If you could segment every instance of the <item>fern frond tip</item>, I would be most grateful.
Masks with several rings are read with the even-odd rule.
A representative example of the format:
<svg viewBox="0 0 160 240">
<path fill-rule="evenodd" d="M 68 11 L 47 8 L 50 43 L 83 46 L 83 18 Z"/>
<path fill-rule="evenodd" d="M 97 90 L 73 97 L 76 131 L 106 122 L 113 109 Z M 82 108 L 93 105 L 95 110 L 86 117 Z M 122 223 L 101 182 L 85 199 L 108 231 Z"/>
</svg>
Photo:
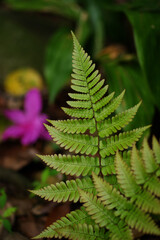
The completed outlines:
<svg viewBox="0 0 160 240">
<path fill-rule="evenodd" d="M 43 156 L 44 155 L 36 154 L 37 157 L 41 159 Z"/>
<path fill-rule="evenodd" d="M 145 132 L 146 129 L 147 131 L 147 129 L 152 127 L 151 123 L 150 125 L 148 125 L 143 127 Z"/>
<path fill-rule="evenodd" d="M 73 31 L 71 29 L 71 34 L 74 39 L 75 35 Z"/>
<path fill-rule="evenodd" d="M 47 131 L 49 126 L 45 123 L 43 124 L 46 129 L 47 129 Z"/>
<path fill-rule="evenodd" d="M 142 103 L 142 100 L 140 101 L 135 105 L 137 107 L 137 111 L 138 109 Z"/>
<path fill-rule="evenodd" d="M 38 234 L 37 236 L 30 238 L 34 240 L 35 239 L 39 239 L 40 238 Z"/>
</svg>

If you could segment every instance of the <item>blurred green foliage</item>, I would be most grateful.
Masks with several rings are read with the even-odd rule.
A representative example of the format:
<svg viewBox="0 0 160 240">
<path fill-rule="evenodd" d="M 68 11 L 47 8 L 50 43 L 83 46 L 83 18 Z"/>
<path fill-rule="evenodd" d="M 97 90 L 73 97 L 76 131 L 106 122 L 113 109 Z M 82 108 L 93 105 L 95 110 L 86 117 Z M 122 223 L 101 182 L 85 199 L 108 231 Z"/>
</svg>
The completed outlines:
<svg viewBox="0 0 160 240">
<path fill-rule="evenodd" d="M 159 69 L 160 56 L 160 12 L 152 13 L 145 12 L 141 13 L 137 12 L 127 12 L 127 15 L 132 25 L 133 29 L 136 48 L 138 58 L 141 68 L 143 72 L 143 77 L 146 78 L 152 93 L 154 97 L 154 102 L 160 110 L 160 76 L 160 67 Z M 151 94 L 147 96 L 151 99 Z M 146 92 L 146 96 L 147 94 L 149 92 Z"/>
<path fill-rule="evenodd" d="M 16 210 L 16 208 L 14 207 L 6 207 L 7 200 L 7 196 L 5 191 L 3 190 L 5 189 L 0 189 L 0 212 L 1 210 L 0 219 L 0 227 L 3 226 L 7 231 L 11 232 L 11 224 L 9 219 L 7 218 L 10 218 Z"/>
<path fill-rule="evenodd" d="M 22 68 L 32 67 L 43 73 L 44 57 L 45 53 L 45 49 L 49 39 L 51 36 L 55 26 L 52 26 L 50 20 L 42 18 L 39 16 L 32 13 L 26 13 L 11 11 L 7 11 L 6 9 L 0 8 L 0 79 L 1 85 L 8 74 L 13 71 Z"/>
<path fill-rule="evenodd" d="M 131 128 L 142 125 L 152 124 L 156 109 L 160 110 L 160 83 L 159 85 L 160 71 L 159 65 L 160 59 L 160 0 L 142 0 L 122 1 L 110 0 L 106 1 L 86 0 L 87 1 L 78 0 L 3 0 L 3 5 L 4 11 L 0 13 L 0 18 L 10 16 L 15 14 L 22 15 L 29 19 L 32 18 L 26 29 L 26 24 L 24 20 L 21 23 L 10 20 L 10 24 L 15 24 L 9 28 L 6 25 L 6 20 L 2 21 L 0 28 L 2 39 L 7 38 L 7 46 L 12 49 L 14 36 L 12 32 L 18 37 L 17 31 L 17 27 L 22 26 L 24 37 L 13 53 L 8 55 L 16 59 L 16 52 L 24 51 L 23 58 L 31 56 L 30 60 L 24 60 L 20 61 L 20 66 L 30 63 L 31 67 L 35 67 L 42 71 L 48 89 L 50 102 L 54 102 L 61 89 L 70 81 L 72 43 L 70 34 L 70 30 L 73 30 L 80 42 L 89 53 L 98 65 L 100 69 L 110 86 L 110 92 L 114 90 L 118 94 L 122 89 L 126 89 L 125 99 L 123 105 L 124 109 L 132 106 L 142 99 L 142 105 L 137 115 L 136 122 L 134 122 Z M 119 54 L 114 50 L 109 53 L 107 49 L 118 44 L 120 44 L 125 49 Z M 7 60 L 4 67 L 10 71 L 11 67 L 6 68 Z M 7 28 L 8 35 L 4 35 Z M 8 38 L 10 32 L 12 38 Z M 4 46 L 4 41 L 0 40 Z M 36 26 L 33 32 L 33 26 Z M 3 59 L 0 59 L 1 64 Z"/>
<path fill-rule="evenodd" d="M 44 69 L 44 73 L 48 88 L 50 100 L 53 101 L 66 82 L 68 82 L 70 77 L 70 75 L 72 68 L 71 61 L 72 63 L 72 58 L 71 54 L 72 50 L 72 41 L 71 37 L 65 29 L 61 29 L 55 33 L 51 39 L 47 47 L 46 52 L 46 57 Z M 63 52 L 63 56 L 62 58 L 62 54 Z"/>
</svg>

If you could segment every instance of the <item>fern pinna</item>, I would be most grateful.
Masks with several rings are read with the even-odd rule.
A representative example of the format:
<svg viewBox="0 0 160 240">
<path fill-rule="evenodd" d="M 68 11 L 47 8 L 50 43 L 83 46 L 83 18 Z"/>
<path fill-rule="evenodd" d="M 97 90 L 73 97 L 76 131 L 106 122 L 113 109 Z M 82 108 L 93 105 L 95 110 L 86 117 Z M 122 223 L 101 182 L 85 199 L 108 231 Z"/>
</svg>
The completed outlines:
<svg viewBox="0 0 160 240">
<path fill-rule="evenodd" d="M 111 204 L 107 207 L 101 200 L 95 198 L 96 193 L 98 189 L 92 178 L 92 173 L 105 178 L 113 184 L 115 180 L 116 168 L 114 164 L 114 157 L 116 152 L 126 150 L 134 144 L 141 136 L 144 131 L 148 126 L 121 133 L 120 130 L 132 120 L 138 109 L 139 104 L 122 113 L 113 115 L 123 99 L 124 91 L 114 99 L 114 92 L 106 96 L 108 86 L 104 86 L 104 80 L 100 80 L 101 76 L 88 56 L 78 42 L 72 33 L 74 42 L 72 83 L 71 88 L 76 92 L 68 94 L 72 100 L 67 102 L 70 108 L 63 108 L 64 112 L 74 119 L 58 121 L 49 121 L 53 126 L 46 126 L 50 134 L 55 142 L 66 149 L 76 154 L 67 155 L 39 156 L 47 165 L 65 174 L 73 175 L 81 178 L 74 179 L 48 186 L 39 190 L 35 190 L 32 192 L 48 200 L 60 202 L 70 201 L 77 202 L 80 198 L 81 202 L 85 202 L 84 206 L 86 206 L 86 198 L 91 198 L 91 208 L 88 204 L 87 210 L 83 207 L 80 209 L 72 212 L 54 223 L 35 238 L 61 238 L 65 236 L 71 239 L 132 239 L 130 228 L 136 228 L 141 231 L 148 232 L 147 228 L 135 224 L 131 217 L 129 228 L 126 222 L 127 215 L 121 216 L 123 204 L 128 210 L 133 204 L 133 198 L 130 203 L 122 202 L 120 210 L 115 211 L 110 209 L 112 205 L 116 207 L 115 203 Z M 144 219 L 148 225 L 153 229 L 150 233 L 160 234 L 158 229 L 148 215 L 144 215 Z M 95 204 L 98 208 L 98 212 L 93 208 Z M 138 199 L 136 204 L 142 200 Z M 148 212 L 152 212 L 150 207 Z M 104 218 L 103 213 L 107 214 Z M 122 183 L 122 192 L 124 192 Z M 117 189 L 117 182 L 115 186 Z M 98 220 L 94 217 L 98 217 Z"/>
</svg>

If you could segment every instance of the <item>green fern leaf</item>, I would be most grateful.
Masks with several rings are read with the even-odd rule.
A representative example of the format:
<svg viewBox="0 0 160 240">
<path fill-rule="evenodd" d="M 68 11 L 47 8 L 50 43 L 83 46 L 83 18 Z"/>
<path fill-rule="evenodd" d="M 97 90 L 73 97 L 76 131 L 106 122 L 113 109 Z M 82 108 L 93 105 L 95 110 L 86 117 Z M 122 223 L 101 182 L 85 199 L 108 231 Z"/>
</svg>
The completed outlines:
<svg viewBox="0 0 160 240">
<path fill-rule="evenodd" d="M 144 184 L 144 188 L 148 189 L 151 193 L 159 197 L 160 197 L 160 180 L 156 177 L 158 176 L 152 176 L 148 177 L 148 178 Z"/>
<path fill-rule="evenodd" d="M 67 101 L 67 104 L 72 107 L 80 108 L 84 108 L 89 109 L 91 108 L 91 102 L 89 101 Z"/>
<path fill-rule="evenodd" d="M 127 240 L 132 239 L 132 235 L 130 230 L 127 226 L 124 221 L 114 215 L 114 212 L 106 208 L 96 197 L 89 193 L 87 193 L 81 190 L 79 190 L 80 194 L 80 198 L 82 202 L 83 202 L 87 212 L 88 212 L 92 219 L 94 219 L 97 224 L 101 227 L 106 227 L 111 233 L 110 235 L 111 239 L 122 239 Z"/>
<path fill-rule="evenodd" d="M 107 85 L 102 88 L 96 93 L 92 96 L 91 95 L 91 100 L 93 104 L 97 103 L 98 101 L 102 99 L 102 98 L 106 93 L 108 89 L 108 85 Z"/>
<path fill-rule="evenodd" d="M 156 157 L 156 161 L 151 158 L 144 163 L 147 170 L 143 169 L 143 161 L 136 159 L 135 163 L 132 162 L 125 151 L 123 155 L 124 163 L 118 155 L 115 167 L 114 156 L 117 150 L 125 150 L 129 148 L 140 138 L 142 134 L 148 127 L 139 128 L 129 132 L 117 133 L 132 120 L 138 109 L 140 103 L 128 110 L 120 114 L 114 113 L 122 101 L 124 95 L 124 91 L 114 99 L 114 92 L 106 96 L 108 86 L 104 86 L 105 80 L 101 80 L 101 76 L 90 58 L 80 45 L 73 33 L 74 50 L 73 51 L 73 71 L 71 83 L 71 88 L 77 93 L 69 93 L 70 100 L 67 102 L 70 107 L 62 108 L 66 114 L 77 119 L 71 119 L 59 121 L 49 121 L 53 126 L 46 126 L 50 134 L 56 143 L 65 149 L 82 155 L 67 155 L 39 156 L 46 164 L 62 173 L 79 176 L 81 175 L 86 177 L 59 183 L 37 190 L 31 191 L 43 198 L 59 202 L 71 201 L 76 202 L 80 199 L 91 217 L 86 217 L 86 213 L 78 212 L 73 212 L 50 226 L 37 237 L 45 237 L 49 238 L 56 237 L 61 238 L 65 236 L 71 239 L 102 239 L 106 238 L 114 240 L 128 240 L 132 239 L 132 233 L 130 227 L 135 228 L 146 233 L 150 233 L 159 234 L 159 230 L 147 212 L 156 213 L 160 213 L 159 206 L 160 201 L 154 195 L 159 196 L 159 191 L 158 168 L 155 169 L 160 160 L 157 160 L 157 142 L 154 141 L 154 153 L 148 150 L 150 156 Z M 93 172 L 97 174 L 104 175 L 104 179 L 108 181 L 106 192 L 100 191 L 95 179 L 95 187 L 89 175 Z M 98 225 L 103 228 L 107 228 L 107 234 L 99 229 Z M 99 198 L 95 197 L 96 191 L 96 187 L 99 192 Z M 112 118 L 111 114 L 115 114 Z M 133 171 L 130 171 L 131 166 Z"/>
<path fill-rule="evenodd" d="M 73 226 L 75 225 L 87 223 L 88 224 L 93 224 L 93 221 L 87 213 L 84 208 L 85 207 L 81 207 L 81 209 L 76 210 L 69 213 L 64 217 L 63 217 L 55 222 L 45 229 L 42 233 L 35 237 L 34 238 L 34 239 L 45 238 L 54 238 L 52 237 L 58 238 L 62 238 L 61 234 L 59 233 L 58 232 L 59 229 L 64 228 L 69 226 Z"/>
<path fill-rule="evenodd" d="M 108 209 L 114 209 L 116 206 L 116 208 L 121 210 L 122 209 L 124 210 L 123 217 L 125 216 L 125 212 L 126 208 L 127 210 L 129 209 L 124 197 L 121 195 L 119 193 L 113 186 L 108 183 L 101 178 L 99 177 L 93 172 L 92 174 L 95 187 L 97 191 L 97 195 L 98 195 L 101 202 L 103 202 L 104 205 L 107 206 Z"/>
<path fill-rule="evenodd" d="M 105 233 L 104 229 L 101 228 L 101 229 L 96 225 L 78 224 L 79 225 L 75 225 L 75 226 L 58 229 L 57 232 L 61 234 L 63 236 L 70 239 L 77 240 L 105 240 L 110 239 L 109 237 L 109 233 Z"/>
<path fill-rule="evenodd" d="M 90 89 L 96 85 L 99 81 L 101 79 L 101 75 L 99 74 L 93 79 L 95 80 L 91 81 L 88 85 L 89 90 Z M 86 75 L 88 76 L 88 72 Z"/>
<path fill-rule="evenodd" d="M 71 85 L 71 88 L 76 91 L 80 93 L 88 93 L 88 89 L 85 87 L 78 86 L 74 85 Z"/>
<path fill-rule="evenodd" d="M 121 102 L 123 98 L 125 91 L 124 91 L 110 103 L 104 107 L 99 111 L 95 113 L 96 120 L 98 121 L 102 121 L 106 118 L 117 109 Z"/>
<path fill-rule="evenodd" d="M 143 133 L 149 126 L 147 126 L 145 127 L 139 128 L 132 131 L 121 133 L 118 135 L 114 135 L 116 136 L 107 139 L 100 142 L 100 155 L 104 158 L 107 156 L 111 155 L 110 154 L 114 155 L 117 150 L 122 150 L 127 149 L 127 148 L 132 146 L 142 135 Z"/>
<path fill-rule="evenodd" d="M 87 83 L 84 81 L 79 80 L 71 79 L 72 84 L 75 85 L 85 87 L 87 87 Z M 73 74 L 72 73 L 72 75 L 73 75 Z M 75 74 L 74 73 L 74 75 L 75 75 Z M 85 79 L 84 78 L 84 80 L 85 80 Z"/>
<path fill-rule="evenodd" d="M 147 189 L 152 193 L 153 193 L 158 196 L 160 196 L 160 182 L 157 176 L 151 175 L 148 174 L 145 170 L 144 163 L 141 157 L 138 153 L 135 146 L 134 146 L 132 150 L 131 164 L 137 184 L 143 184 L 143 187 Z"/>
<path fill-rule="evenodd" d="M 79 119 L 81 120 L 73 119 L 67 119 L 69 120 L 55 121 L 49 121 L 51 124 L 59 130 L 65 133 L 65 132 L 70 133 L 85 133 L 88 129 L 92 135 L 96 130 L 95 125 L 95 123 L 94 119 Z"/>
<path fill-rule="evenodd" d="M 156 198 L 149 192 L 144 189 L 144 190 L 137 184 L 135 179 L 131 172 L 130 172 L 129 168 L 126 163 L 122 160 L 121 156 L 117 152 L 115 164 L 116 164 L 116 169 L 118 181 L 124 191 L 126 197 L 130 197 L 133 202 L 135 201 L 135 204 L 139 207 L 143 209 L 144 211 L 151 212 L 157 214 L 159 214 L 160 212 L 160 201 Z"/>
<path fill-rule="evenodd" d="M 65 182 L 56 183 L 55 185 L 52 184 L 48 186 L 38 190 L 32 190 L 31 192 L 45 199 L 45 200 L 61 202 L 71 201 L 76 202 L 79 200 L 79 195 L 78 188 L 84 189 L 89 192 L 95 192 L 94 186 L 91 179 L 89 177 L 85 177 L 87 178 L 72 180 L 67 180 L 65 184 Z"/>
<path fill-rule="evenodd" d="M 155 172 L 158 168 L 159 167 L 154 158 L 153 152 L 152 151 L 149 147 L 148 143 L 146 139 L 144 139 L 143 143 L 143 147 L 142 151 L 143 159 L 145 165 L 146 171 L 147 173 L 151 173 Z"/>
<path fill-rule="evenodd" d="M 56 169 L 56 170 L 69 175 L 74 175 L 78 176 L 83 175 L 81 176 L 91 175 L 91 174 L 93 171 L 98 174 L 100 170 L 99 167 L 99 160 L 96 156 L 95 158 L 86 156 L 79 156 L 63 155 L 59 154 L 57 157 L 57 155 L 45 156 L 37 155 L 50 167 Z"/>
<path fill-rule="evenodd" d="M 116 216 L 120 216 L 120 218 L 125 220 L 129 226 L 145 233 L 149 233 L 158 234 L 160 233 L 160 229 L 157 227 L 155 223 L 148 214 L 145 213 L 131 202 L 129 201 L 124 197 L 115 189 L 109 184 L 107 182 L 100 178 L 94 173 L 93 174 L 93 178 L 96 189 L 98 193 L 99 198 L 103 203 L 106 206 L 110 209 L 112 209 L 116 208 L 115 213 Z"/>
<path fill-rule="evenodd" d="M 111 174 L 115 174 L 114 158 L 113 156 L 109 156 L 107 159 L 103 158 L 101 160 L 102 170 L 102 174 L 105 176 Z M 97 173 L 94 171 L 93 171 L 93 172 Z"/>
<path fill-rule="evenodd" d="M 132 120 L 136 113 L 141 103 L 140 101 L 140 103 L 136 105 L 128 110 L 117 115 L 116 116 L 106 120 L 102 123 L 98 123 L 99 136 L 103 138 L 103 137 L 107 137 L 114 133 L 115 133 L 120 130 L 125 126 Z"/>
<path fill-rule="evenodd" d="M 88 70 L 85 74 L 87 81 L 88 84 L 89 82 L 88 86 L 90 87 L 90 90 L 92 86 L 94 86 L 94 84 L 97 82 L 97 76 L 99 79 L 100 74 L 97 73 L 99 73 L 98 70 L 94 71 L 92 74 L 91 73 L 89 77 Z M 101 86 L 102 86 L 104 82 L 104 78 L 101 82 Z M 97 85 L 95 85 L 95 87 L 98 86 L 99 82 Z M 95 91 L 93 92 L 96 92 L 99 88 Z M 95 78 L 96 80 L 96 81 L 95 83 Z M 92 83 L 93 81 L 93 84 Z"/>
<path fill-rule="evenodd" d="M 92 96 L 97 92 L 100 90 L 104 83 L 104 80 L 101 80 L 100 82 L 96 84 L 97 85 L 93 87 L 90 91 L 90 95 Z"/>
<path fill-rule="evenodd" d="M 134 173 L 134 174 L 137 184 L 144 184 L 146 180 L 147 176 L 147 174 L 146 174 L 143 162 L 135 146 L 134 146 L 132 150 L 131 159 L 131 163 L 132 169 Z"/>
<path fill-rule="evenodd" d="M 62 108 L 65 113 L 72 117 L 81 118 L 92 119 L 93 117 L 93 110 L 91 109 L 86 110 L 88 109 L 78 109 L 66 108 L 64 107 Z"/>
<path fill-rule="evenodd" d="M 75 151 L 75 153 L 88 154 L 94 155 L 97 153 L 98 149 L 98 139 L 97 137 L 93 137 L 88 135 L 68 134 L 61 132 L 58 130 L 50 126 L 46 126 L 50 134 L 53 138 L 60 146 L 66 148 L 64 149 L 69 149 L 70 153 L 71 152 Z"/>
<path fill-rule="evenodd" d="M 160 164 L 160 145 L 155 137 L 153 137 L 152 142 L 153 150 L 155 157 L 157 163 Z"/>
<path fill-rule="evenodd" d="M 84 94 L 72 93 L 67 94 L 73 99 L 80 100 L 89 100 L 90 98 L 89 94 Z"/>
<path fill-rule="evenodd" d="M 96 111 L 100 109 L 104 106 L 108 104 L 110 102 L 114 95 L 114 92 L 112 93 L 98 101 L 97 103 L 93 104 L 93 108 L 95 112 Z"/>
</svg>

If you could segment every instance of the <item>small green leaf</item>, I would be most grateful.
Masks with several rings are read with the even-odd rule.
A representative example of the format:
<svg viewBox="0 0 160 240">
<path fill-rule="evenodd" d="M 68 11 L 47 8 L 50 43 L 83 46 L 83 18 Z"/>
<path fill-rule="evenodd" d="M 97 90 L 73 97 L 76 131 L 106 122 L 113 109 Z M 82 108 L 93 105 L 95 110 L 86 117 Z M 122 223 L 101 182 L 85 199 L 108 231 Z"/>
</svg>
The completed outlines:
<svg viewBox="0 0 160 240">
<path fill-rule="evenodd" d="M 5 219 L 3 219 L 3 223 L 2 221 L 4 227 L 8 232 L 12 232 L 11 228 L 11 224 L 9 220 Z"/>
<path fill-rule="evenodd" d="M 4 189 L 0 189 L 0 208 L 4 208 L 5 205 L 7 200 L 7 197 L 5 192 Z"/>
<path fill-rule="evenodd" d="M 3 216 L 5 218 L 7 218 L 11 216 L 16 210 L 16 208 L 15 207 L 12 207 L 8 208 L 4 211 Z"/>
</svg>

